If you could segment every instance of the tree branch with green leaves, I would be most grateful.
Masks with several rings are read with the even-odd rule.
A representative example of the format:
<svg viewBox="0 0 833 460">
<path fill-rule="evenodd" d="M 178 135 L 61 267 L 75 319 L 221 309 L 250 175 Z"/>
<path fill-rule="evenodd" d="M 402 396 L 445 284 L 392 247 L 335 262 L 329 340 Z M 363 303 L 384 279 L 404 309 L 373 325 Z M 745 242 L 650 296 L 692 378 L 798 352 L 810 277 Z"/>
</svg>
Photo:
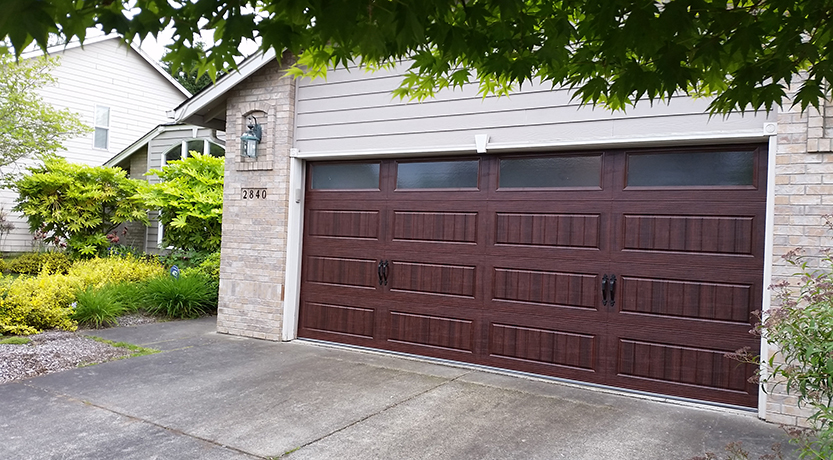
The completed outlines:
<svg viewBox="0 0 833 460">
<path fill-rule="evenodd" d="M 359 65 L 375 68 L 405 61 L 412 63 L 395 94 L 404 98 L 425 99 L 443 88 L 477 84 L 483 94 L 506 94 L 525 84 L 537 81 L 574 89 L 578 101 L 623 110 L 638 100 L 662 101 L 679 94 L 712 98 L 712 113 L 774 109 L 790 90 L 790 82 L 799 81 L 793 101 L 803 109 L 830 97 L 833 74 L 833 0 L 417 0 L 0 0 L 5 15 L 0 19 L 0 40 L 8 40 L 17 51 L 34 42 L 45 48 L 51 34 L 84 40 L 89 27 L 120 34 L 128 41 L 140 40 L 171 27 L 175 36 L 168 55 L 173 68 L 213 75 L 236 67 L 241 43 L 246 39 L 259 40 L 262 49 L 287 50 L 302 57 L 294 75 L 317 75 L 332 67 Z M 203 49 L 194 46 L 202 30 L 213 31 L 214 45 Z"/>
<path fill-rule="evenodd" d="M 44 102 L 37 91 L 43 87 L 54 83 L 56 79 L 49 73 L 58 65 L 57 58 L 41 57 L 16 61 L 13 56 L 0 52 L 0 168 L 8 167 L 25 158 L 32 159 L 42 159 L 61 150 L 65 141 L 90 131 L 82 122 L 79 115 L 66 109 L 58 110 Z M 7 169 L 3 171 L 3 178 L 10 179 L 12 172 Z"/>
</svg>

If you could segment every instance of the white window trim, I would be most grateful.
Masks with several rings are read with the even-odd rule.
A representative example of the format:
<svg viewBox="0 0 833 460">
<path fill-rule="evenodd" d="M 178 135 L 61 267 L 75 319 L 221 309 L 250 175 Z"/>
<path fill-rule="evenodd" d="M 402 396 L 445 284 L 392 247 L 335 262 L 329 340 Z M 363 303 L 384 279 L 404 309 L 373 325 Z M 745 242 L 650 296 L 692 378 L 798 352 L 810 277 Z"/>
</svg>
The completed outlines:
<svg viewBox="0 0 833 460">
<path fill-rule="evenodd" d="M 99 104 L 94 104 L 93 121 L 93 128 L 92 148 L 96 150 L 109 151 L 110 146 L 111 130 L 111 107 Z M 105 129 L 107 134 L 106 139 L 106 144 L 104 148 L 96 146 L 95 130 L 99 128 Z M 99 107 L 107 109 L 107 126 L 98 125 L 98 113 Z"/>
<path fill-rule="evenodd" d="M 225 152 L 226 146 L 218 142 L 214 142 L 208 138 L 194 138 L 182 140 L 180 143 L 180 158 L 183 159 L 188 158 L 188 143 L 190 142 L 202 140 L 203 144 L 202 151 L 202 155 L 210 155 L 210 149 L 212 144 L 222 147 Z M 167 154 L 174 148 L 173 144 L 169 149 L 164 152 L 161 160 L 162 166 L 166 166 L 168 164 L 167 159 Z"/>
</svg>

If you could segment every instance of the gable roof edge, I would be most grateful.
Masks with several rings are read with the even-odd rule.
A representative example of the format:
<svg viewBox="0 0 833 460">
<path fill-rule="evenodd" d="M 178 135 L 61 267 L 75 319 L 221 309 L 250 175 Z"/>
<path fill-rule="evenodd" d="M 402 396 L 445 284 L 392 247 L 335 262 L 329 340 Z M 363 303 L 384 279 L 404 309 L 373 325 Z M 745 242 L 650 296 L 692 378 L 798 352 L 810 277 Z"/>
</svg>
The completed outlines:
<svg viewBox="0 0 833 460">
<path fill-rule="evenodd" d="M 108 160 L 103 163 L 103 166 L 114 166 L 128 158 L 155 137 L 160 134 L 168 130 L 168 126 L 176 126 L 178 125 L 160 124 L 155 127 L 137 140 Z"/>
<path fill-rule="evenodd" d="M 189 119 L 197 115 L 199 111 L 211 105 L 223 96 L 237 85 L 267 64 L 275 60 L 276 56 L 275 49 L 271 48 L 266 51 L 257 53 L 249 57 L 238 65 L 238 69 L 217 80 L 215 84 L 207 89 L 196 94 L 182 103 L 174 109 L 173 120 L 179 122 L 198 124 Z"/>
</svg>

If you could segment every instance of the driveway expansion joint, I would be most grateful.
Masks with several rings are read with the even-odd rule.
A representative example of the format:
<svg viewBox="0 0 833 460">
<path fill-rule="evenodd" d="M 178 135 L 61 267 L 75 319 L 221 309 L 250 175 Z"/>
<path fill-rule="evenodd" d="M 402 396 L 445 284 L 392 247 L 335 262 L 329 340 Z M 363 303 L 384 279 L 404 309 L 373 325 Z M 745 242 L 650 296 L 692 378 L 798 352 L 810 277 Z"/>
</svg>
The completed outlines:
<svg viewBox="0 0 833 460">
<path fill-rule="evenodd" d="M 111 413 L 128 419 L 134 421 L 147 424 L 164 430 L 173 434 L 194 439 L 256 459 L 260 459 L 267 460 L 271 458 L 262 456 L 231 446 L 209 439 L 191 434 L 176 428 L 169 427 L 158 423 L 129 414 L 83 399 L 37 386 L 23 381 L 21 384 L 35 390 L 40 391 L 71 402 L 75 402 Z"/>
</svg>

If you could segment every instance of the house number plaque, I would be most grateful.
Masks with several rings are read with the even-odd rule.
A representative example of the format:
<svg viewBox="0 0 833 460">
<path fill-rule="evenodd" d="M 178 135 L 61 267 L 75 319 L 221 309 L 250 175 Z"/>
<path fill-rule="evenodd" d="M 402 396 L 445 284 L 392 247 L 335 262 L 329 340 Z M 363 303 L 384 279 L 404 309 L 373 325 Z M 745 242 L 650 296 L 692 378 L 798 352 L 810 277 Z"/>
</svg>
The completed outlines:
<svg viewBox="0 0 833 460">
<path fill-rule="evenodd" d="M 267 193 L 267 188 L 242 188 L 242 200 L 251 200 L 266 199 Z"/>
</svg>

